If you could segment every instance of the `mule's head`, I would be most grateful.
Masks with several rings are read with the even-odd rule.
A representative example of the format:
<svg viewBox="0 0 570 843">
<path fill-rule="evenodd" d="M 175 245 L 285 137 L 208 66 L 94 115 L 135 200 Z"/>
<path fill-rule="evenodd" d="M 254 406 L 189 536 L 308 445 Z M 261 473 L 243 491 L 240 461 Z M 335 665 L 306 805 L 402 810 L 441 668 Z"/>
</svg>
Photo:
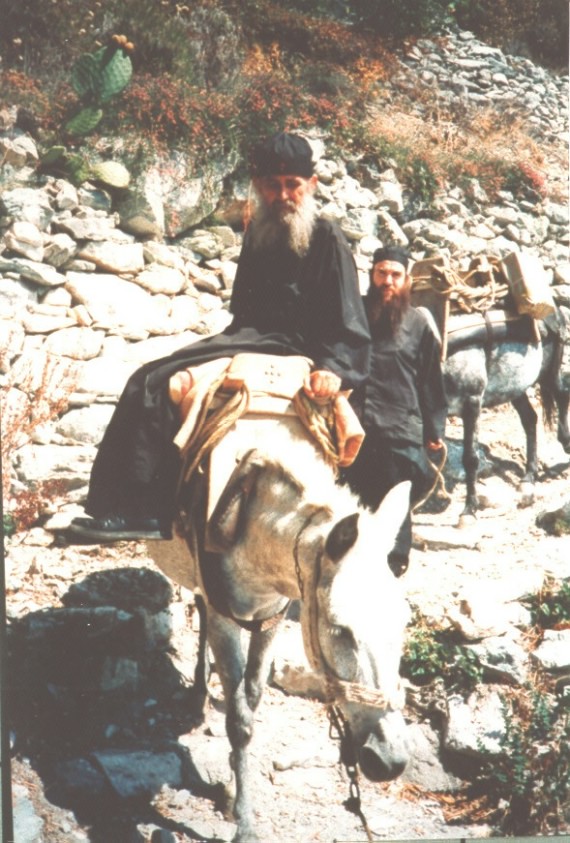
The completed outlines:
<svg viewBox="0 0 570 843">
<path fill-rule="evenodd" d="M 402 484 L 387 495 L 375 515 L 361 508 L 348 489 L 337 486 L 330 470 L 316 458 L 314 450 L 292 441 L 278 451 L 279 459 L 269 459 L 256 449 L 246 454 L 237 466 L 209 522 L 211 539 L 222 551 L 237 617 L 262 617 L 284 597 L 302 596 L 301 620 L 306 652 L 314 668 L 325 675 L 348 722 L 363 773 L 376 781 L 393 779 L 403 771 L 408 759 L 401 699 L 399 668 L 409 610 L 400 584 L 389 568 L 387 558 L 409 505 L 409 484 Z"/>
<path fill-rule="evenodd" d="M 342 518 L 334 525 L 326 537 L 315 577 L 314 603 L 307 602 L 303 632 L 309 637 L 313 663 L 320 661 L 331 689 L 335 690 L 338 703 L 348 721 L 362 771 L 369 778 L 376 781 L 393 779 L 402 773 L 408 760 L 405 723 L 401 711 L 403 703 L 399 672 L 406 625 L 409 619 L 409 609 L 400 583 L 390 571 L 387 558 L 409 506 L 409 483 L 403 483 L 391 491 L 375 514 L 359 511 Z"/>
</svg>

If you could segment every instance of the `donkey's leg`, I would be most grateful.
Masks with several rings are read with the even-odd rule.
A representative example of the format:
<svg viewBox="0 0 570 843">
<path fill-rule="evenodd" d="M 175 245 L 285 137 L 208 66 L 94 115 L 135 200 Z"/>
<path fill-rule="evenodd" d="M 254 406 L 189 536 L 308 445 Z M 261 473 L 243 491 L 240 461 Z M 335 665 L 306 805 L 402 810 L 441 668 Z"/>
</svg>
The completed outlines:
<svg viewBox="0 0 570 843">
<path fill-rule="evenodd" d="M 556 401 L 558 412 L 558 418 L 557 435 L 558 439 L 566 453 L 570 453 L 570 429 L 568 415 L 570 400 L 570 393 L 563 391 L 557 392 Z"/>
<path fill-rule="evenodd" d="M 217 671 L 223 688 L 226 710 L 226 729 L 231 748 L 230 763 L 235 776 L 236 791 L 247 792 L 248 788 L 246 764 L 236 764 L 236 759 L 242 754 L 251 737 L 252 718 L 245 696 L 244 684 L 245 664 L 241 630 L 235 622 L 224 617 L 208 606 L 208 641 L 213 653 Z M 249 818 L 243 804 L 239 812 L 235 801 L 233 807 L 233 814 L 237 824 L 236 840 L 256 840 L 253 832 L 249 827 L 251 823 L 251 808 Z M 246 837 L 249 829 L 250 837 Z"/>
<path fill-rule="evenodd" d="M 278 624 L 262 632 L 255 632 L 251 634 L 243 687 L 244 697 L 236 695 L 236 700 L 239 704 L 232 724 L 236 726 L 235 734 L 228 733 L 233 749 L 233 767 L 236 778 L 236 792 L 234 812 L 238 827 L 234 841 L 241 843 L 248 843 L 259 840 L 253 828 L 253 795 L 256 790 L 249 771 L 249 749 L 253 734 L 253 726 L 254 714 L 259 704 L 268 676 L 271 665 L 272 645 L 278 626 Z"/>
<path fill-rule="evenodd" d="M 463 465 L 466 475 L 466 494 L 465 505 L 460 517 L 459 526 L 464 526 L 475 518 L 478 507 L 477 486 L 477 478 L 479 465 L 478 446 L 478 426 L 482 403 L 482 395 L 477 396 L 471 396 L 464 402 L 462 414 L 463 428 Z"/>
<path fill-rule="evenodd" d="M 535 501 L 535 492 L 534 487 L 538 473 L 537 438 L 537 427 L 538 417 L 527 394 L 523 394 L 511 402 L 519 416 L 526 436 L 526 459 L 525 474 L 520 485 L 520 491 L 519 506 L 529 506 Z"/>
<path fill-rule="evenodd" d="M 214 655 L 218 672 L 223 685 L 226 704 L 226 728 L 231 747 L 231 763 L 235 778 L 236 789 L 234 807 L 234 818 L 237 824 L 235 843 L 258 843 L 259 839 L 254 829 L 253 791 L 248 764 L 248 752 L 253 732 L 254 713 L 260 700 L 271 663 L 270 645 L 278 627 L 262 632 L 252 633 L 246 666 L 241 640 L 241 631 L 237 625 L 214 612 L 209 612 L 209 642 Z"/>
<path fill-rule="evenodd" d="M 267 682 L 272 662 L 273 651 L 271 645 L 280 626 L 281 620 L 265 630 L 251 634 L 245 678 L 246 684 L 245 688 L 247 700 L 252 711 L 256 710 L 260 702 L 262 694 Z"/>
<path fill-rule="evenodd" d="M 193 686 L 196 697 L 196 707 L 200 714 L 203 715 L 207 693 L 207 687 L 209 679 L 209 666 L 208 651 L 207 630 L 208 617 L 206 605 L 204 599 L 200 593 L 195 593 L 195 604 L 199 617 L 199 639 L 197 659 L 194 675 L 194 684 Z"/>
</svg>

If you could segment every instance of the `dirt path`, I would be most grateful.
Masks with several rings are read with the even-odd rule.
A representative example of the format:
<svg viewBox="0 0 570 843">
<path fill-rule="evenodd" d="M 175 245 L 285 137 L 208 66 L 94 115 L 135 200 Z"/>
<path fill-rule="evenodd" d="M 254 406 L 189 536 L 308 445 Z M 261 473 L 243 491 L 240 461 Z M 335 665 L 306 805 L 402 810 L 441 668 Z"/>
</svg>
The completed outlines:
<svg viewBox="0 0 570 843">
<path fill-rule="evenodd" d="M 504 409 L 485 412 L 481 428 L 482 442 L 495 474 L 482 482 L 482 490 L 494 505 L 481 512 L 476 524 L 464 531 L 455 527 L 462 507 L 463 489 L 459 483 L 453 490 L 450 505 L 440 513 L 421 511 L 415 515 L 415 545 L 405 583 L 411 602 L 423 611 L 437 616 L 463 592 L 485 591 L 495 599 L 509 600 L 535 588 L 546 574 L 570 579 L 570 537 L 550 538 L 534 523 L 540 510 L 557 508 L 570 498 L 570 463 L 550 433 L 540 432 L 541 475 L 535 503 L 526 509 L 516 508 L 516 487 L 521 475 L 523 435 L 516 416 Z M 258 714 L 253 766 L 258 773 L 257 807 L 262 840 L 274 843 L 344 843 L 367 840 L 359 819 L 344 809 L 343 802 L 349 794 L 349 782 L 338 762 L 338 749 L 330 739 L 324 706 L 313 700 L 288 696 L 273 686 L 268 688 Z M 159 838 L 167 843 L 201 840 L 209 842 L 230 840 L 235 827 L 224 819 L 221 801 L 185 790 L 165 787 L 153 801 L 109 816 L 76 815 L 46 799 L 45 782 L 24 756 L 13 761 L 13 785 L 18 805 L 18 820 L 22 829 L 22 813 L 43 823 L 43 832 L 17 838 L 17 843 L 72 843 L 82 840 L 98 843 L 147 843 L 159 825 L 170 830 L 170 837 Z M 71 584 L 102 570 L 138 566 L 153 567 L 142 546 L 125 544 L 112 548 L 57 548 L 41 530 L 10 543 L 7 565 L 7 602 L 9 618 L 19 618 L 38 609 L 58 607 Z M 391 840 L 472 838 L 489 836 L 493 830 L 484 825 L 456 826 L 446 823 L 440 804 L 401 781 L 379 786 L 360 779 L 362 808 L 375 839 Z M 172 719 L 172 712 L 155 712 L 155 721 L 171 729 L 171 737 L 187 748 L 198 771 L 210 776 L 214 769 L 224 781 L 230 778 L 219 690 L 214 673 L 205 723 L 191 730 Z M 450 452 L 459 447 L 460 428 L 452 423 L 449 430 Z"/>
</svg>

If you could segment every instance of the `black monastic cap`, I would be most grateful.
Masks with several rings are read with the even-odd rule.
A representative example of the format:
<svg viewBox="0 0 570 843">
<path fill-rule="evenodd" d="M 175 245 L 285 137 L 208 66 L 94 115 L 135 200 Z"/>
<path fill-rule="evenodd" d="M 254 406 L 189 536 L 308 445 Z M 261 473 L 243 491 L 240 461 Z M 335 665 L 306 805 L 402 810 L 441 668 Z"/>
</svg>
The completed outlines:
<svg viewBox="0 0 570 843">
<path fill-rule="evenodd" d="M 265 140 L 254 149 L 251 159 L 251 174 L 255 177 L 263 177 L 275 175 L 294 175 L 309 178 L 314 174 L 314 165 L 311 146 L 306 139 L 296 134 L 281 132 Z"/>
<path fill-rule="evenodd" d="M 396 245 L 387 245 L 375 250 L 372 261 L 372 266 L 382 261 L 392 261 L 400 263 L 407 270 L 411 257 L 408 251 L 404 247 Z"/>
</svg>

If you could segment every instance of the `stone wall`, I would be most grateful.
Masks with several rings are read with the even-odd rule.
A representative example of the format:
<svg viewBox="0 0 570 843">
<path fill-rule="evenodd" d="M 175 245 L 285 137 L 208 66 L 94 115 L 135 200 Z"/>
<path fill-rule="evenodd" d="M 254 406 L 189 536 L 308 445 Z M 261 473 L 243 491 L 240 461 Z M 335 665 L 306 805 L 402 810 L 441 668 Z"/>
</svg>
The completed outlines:
<svg viewBox="0 0 570 843">
<path fill-rule="evenodd" d="M 160 162 L 132 187 L 130 201 L 87 181 L 78 188 L 67 181 L 37 174 L 38 149 L 33 139 L 15 127 L 14 113 L 2 114 L 0 188 L 0 374 L 3 390 L 2 425 L 13 491 L 50 478 L 62 479 L 69 502 L 81 501 L 94 453 L 128 376 L 141 364 L 224 328 L 229 323 L 228 304 L 242 238 L 241 217 L 249 186 L 231 175 L 229 162 L 212 166 L 218 175 L 170 187 L 160 178 Z M 434 253 L 446 255 L 458 268 L 466 268 L 476 254 L 502 257 L 515 250 L 539 256 L 558 301 L 570 301 L 568 203 L 530 193 L 522 201 L 506 191 L 491 199 L 473 179 L 465 190 L 447 186 L 436 199 L 439 220 L 429 219 L 389 165 L 381 168 L 358 158 L 342 159 L 331 155 L 324 138 L 312 138 L 317 163 L 317 199 L 321 215 L 338 222 L 351 243 L 364 292 L 372 253 L 382 242 L 406 243 L 417 259 Z M 508 56 L 475 40 L 469 33 L 459 33 L 442 42 L 420 41 L 401 56 L 400 71 L 386 84 L 394 99 L 412 84 L 426 86 L 434 101 L 479 110 L 500 104 L 527 114 L 529 131 L 547 151 L 567 144 L 567 78 L 555 77 L 525 59 Z M 206 227 L 202 224 L 214 206 L 221 224 Z M 22 419 L 31 418 L 31 442 L 22 435 Z M 424 99 L 418 98 L 413 107 L 421 120 Z M 564 175 L 550 172 L 554 183 Z"/>
</svg>

